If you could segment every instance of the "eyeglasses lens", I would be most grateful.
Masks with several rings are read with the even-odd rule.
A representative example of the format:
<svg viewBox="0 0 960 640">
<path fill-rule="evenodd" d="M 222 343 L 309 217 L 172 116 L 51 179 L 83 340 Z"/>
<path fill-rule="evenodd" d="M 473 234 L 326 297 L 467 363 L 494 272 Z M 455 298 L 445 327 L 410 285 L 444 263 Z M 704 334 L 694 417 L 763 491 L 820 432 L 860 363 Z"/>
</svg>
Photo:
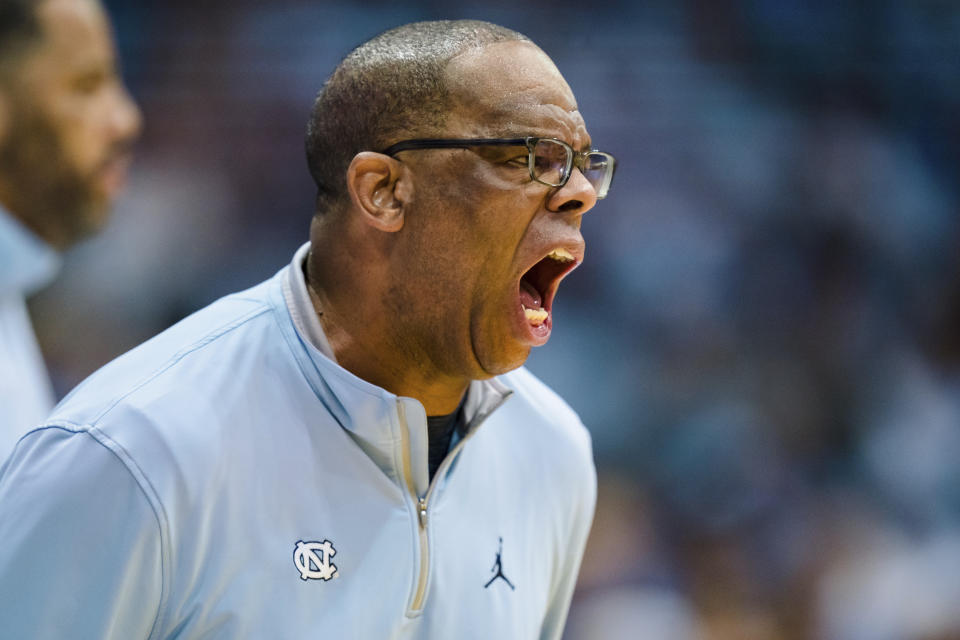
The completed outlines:
<svg viewBox="0 0 960 640">
<path fill-rule="evenodd" d="M 583 172 L 585 176 L 595 189 L 598 198 L 604 198 L 607 194 L 613 173 L 614 163 L 612 156 L 602 153 L 590 153 L 584 159 L 583 168 Z"/>
<path fill-rule="evenodd" d="M 564 184 L 572 168 L 574 161 L 574 153 L 571 148 L 555 140 L 544 139 L 538 140 L 534 148 L 534 176 L 538 181 L 553 186 Z M 598 198 L 603 198 L 607 195 L 614 172 L 615 160 L 611 155 L 601 152 L 591 152 L 577 155 L 576 165 L 581 168 L 582 173 L 595 189 Z"/>
<path fill-rule="evenodd" d="M 569 154 L 569 150 L 563 145 L 551 140 L 538 140 L 534 149 L 534 175 L 537 180 L 552 186 L 558 186 L 563 182 L 572 160 Z"/>
</svg>

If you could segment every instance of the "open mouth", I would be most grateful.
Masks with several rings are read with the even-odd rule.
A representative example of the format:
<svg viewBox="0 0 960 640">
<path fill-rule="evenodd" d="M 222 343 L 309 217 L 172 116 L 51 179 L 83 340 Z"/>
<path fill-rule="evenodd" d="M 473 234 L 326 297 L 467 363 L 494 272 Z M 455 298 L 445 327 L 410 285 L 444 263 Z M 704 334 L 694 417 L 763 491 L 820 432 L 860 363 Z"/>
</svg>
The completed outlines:
<svg viewBox="0 0 960 640">
<path fill-rule="evenodd" d="M 99 172 L 99 178 L 101 186 L 108 195 L 112 197 L 122 188 L 126 181 L 131 159 L 130 155 L 126 153 L 119 153 L 112 156 L 101 165 Z"/>
<path fill-rule="evenodd" d="M 563 248 L 555 248 L 546 256 L 530 268 L 521 278 L 519 284 L 519 297 L 524 315 L 529 324 L 535 327 L 541 326 L 548 320 L 554 297 L 560 282 L 566 274 L 573 270 L 580 262 L 567 250 Z"/>
</svg>

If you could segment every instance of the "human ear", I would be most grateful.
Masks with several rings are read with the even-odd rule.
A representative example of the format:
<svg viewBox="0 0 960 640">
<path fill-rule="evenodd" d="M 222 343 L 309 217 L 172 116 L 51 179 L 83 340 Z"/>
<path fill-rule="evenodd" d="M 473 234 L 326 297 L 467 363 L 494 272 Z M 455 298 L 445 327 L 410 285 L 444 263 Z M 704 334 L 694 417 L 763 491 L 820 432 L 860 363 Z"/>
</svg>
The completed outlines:
<svg viewBox="0 0 960 640">
<path fill-rule="evenodd" d="M 395 232 L 402 228 L 404 221 L 404 206 L 408 203 L 412 188 L 409 177 L 401 163 L 390 156 L 374 152 L 364 151 L 354 156 L 347 170 L 346 181 L 349 194 L 354 207 L 366 223 L 382 231 Z"/>
</svg>

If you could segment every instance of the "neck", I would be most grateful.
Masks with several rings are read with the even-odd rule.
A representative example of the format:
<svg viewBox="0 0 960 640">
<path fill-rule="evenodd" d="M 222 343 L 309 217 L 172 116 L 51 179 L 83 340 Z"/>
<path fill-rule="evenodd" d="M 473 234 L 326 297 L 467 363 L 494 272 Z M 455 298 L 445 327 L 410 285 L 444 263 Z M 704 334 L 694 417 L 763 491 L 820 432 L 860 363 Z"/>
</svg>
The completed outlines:
<svg viewBox="0 0 960 640">
<path fill-rule="evenodd" d="M 34 210 L 42 204 L 37 201 L 29 202 L 18 196 L 16 189 L 10 186 L 8 182 L 0 179 L 0 204 L 12 217 L 51 247 L 58 250 L 63 250 L 70 244 L 62 230 L 48 218 L 52 217 L 35 214 Z"/>
<path fill-rule="evenodd" d="M 319 274 L 324 274 L 329 282 L 347 283 L 351 281 L 348 272 L 357 273 L 354 269 L 342 270 L 339 277 L 334 264 L 317 266 L 318 254 L 311 254 L 307 262 L 307 287 L 316 313 L 338 364 L 358 377 L 399 396 L 412 397 L 421 402 L 428 416 L 446 415 L 456 410 L 464 396 L 470 381 L 466 379 L 444 375 L 428 366 L 429 358 L 411 349 L 410 343 L 392 334 L 391 316 L 369 302 L 382 299 L 377 293 L 357 294 L 360 289 L 350 286 L 337 288 L 326 286 Z"/>
</svg>

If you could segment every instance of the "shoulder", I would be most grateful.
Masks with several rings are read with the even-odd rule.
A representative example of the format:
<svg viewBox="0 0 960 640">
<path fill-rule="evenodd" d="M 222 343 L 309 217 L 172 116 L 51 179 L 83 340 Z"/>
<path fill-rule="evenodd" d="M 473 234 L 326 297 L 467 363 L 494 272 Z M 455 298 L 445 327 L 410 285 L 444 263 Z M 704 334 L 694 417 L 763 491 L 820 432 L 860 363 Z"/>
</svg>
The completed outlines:
<svg viewBox="0 0 960 640">
<path fill-rule="evenodd" d="M 254 335 L 269 325 L 271 308 L 262 292 L 258 291 L 261 286 L 225 297 L 198 311 L 99 369 L 79 385 L 56 407 L 47 424 L 64 425 L 77 429 L 98 423 L 119 405 L 151 393 L 160 393 L 175 378 L 180 381 L 179 388 L 190 389 L 186 379 L 193 377 L 211 382 L 209 371 L 202 366 L 203 361 L 217 360 L 221 368 L 228 369 L 234 364 L 233 359 L 242 351 L 233 347 L 237 341 L 247 341 L 253 349 L 256 343 Z"/>
<path fill-rule="evenodd" d="M 74 501 L 84 495 L 95 497 L 103 492 L 96 489 L 124 490 L 150 504 L 150 510 L 154 509 L 150 493 L 123 450 L 96 429 L 76 428 L 66 425 L 40 427 L 29 432 L 19 441 L 9 457 L 0 469 L 0 500 L 11 499 L 10 489 L 15 488 L 20 501 L 31 502 L 33 498 L 42 498 L 44 502 Z"/>
<path fill-rule="evenodd" d="M 527 443 L 527 449 L 541 452 L 540 457 L 550 462 L 549 467 L 562 470 L 562 475 L 581 484 L 594 478 L 596 474 L 592 451 L 592 443 L 590 434 L 578 415 L 563 398 L 526 368 L 522 367 L 497 378 L 514 393 L 501 408 L 510 439 Z"/>
<path fill-rule="evenodd" d="M 514 393 L 491 417 L 488 446 L 495 447 L 491 460 L 507 460 L 510 467 L 515 470 L 527 496 L 536 506 L 532 508 L 554 519 L 560 531 L 579 531 L 589 526 L 596 501 L 597 479 L 590 434 L 578 415 L 557 393 L 524 367 L 497 378 Z"/>
<path fill-rule="evenodd" d="M 0 559 L 0 601 L 11 604 L 4 621 L 6 630 L 16 637 L 63 637 L 65 620 L 70 620 L 72 634 L 84 637 L 147 637 L 156 624 L 161 612 L 168 553 L 165 547 L 165 517 L 148 484 L 123 451 L 94 431 L 47 426 L 25 434 L 0 470 Z M 82 546 L 82 552 L 71 554 L 65 563 L 63 554 L 49 552 L 73 541 L 96 541 Z M 77 607 L 75 603 L 88 601 L 91 606 Z M 86 594 L 97 594 L 95 602 L 86 598 Z"/>
<path fill-rule="evenodd" d="M 84 434 L 115 454 L 167 510 L 182 497 L 188 500 L 218 471 L 217 461 L 234 447 L 247 441 L 237 436 L 249 433 L 258 405 L 257 393 L 266 393 L 279 383 L 290 358 L 267 295 L 256 289 L 222 298 L 100 369 L 79 386 L 53 411 L 44 426 L 67 433 Z M 55 449 L 44 455 L 62 455 Z"/>
<path fill-rule="evenodd" d="M 522 367 L 497 378 L 515 393 L 508 404 L 522 405 L 526 411 L 537 415 L 544 424 L 553 431 L 553 435 L 568 439 L 573 446 L 589 451 L 591 447 L 590 435 L 579 416 L 563 398 L 526 368 Z"/>
</svg>

